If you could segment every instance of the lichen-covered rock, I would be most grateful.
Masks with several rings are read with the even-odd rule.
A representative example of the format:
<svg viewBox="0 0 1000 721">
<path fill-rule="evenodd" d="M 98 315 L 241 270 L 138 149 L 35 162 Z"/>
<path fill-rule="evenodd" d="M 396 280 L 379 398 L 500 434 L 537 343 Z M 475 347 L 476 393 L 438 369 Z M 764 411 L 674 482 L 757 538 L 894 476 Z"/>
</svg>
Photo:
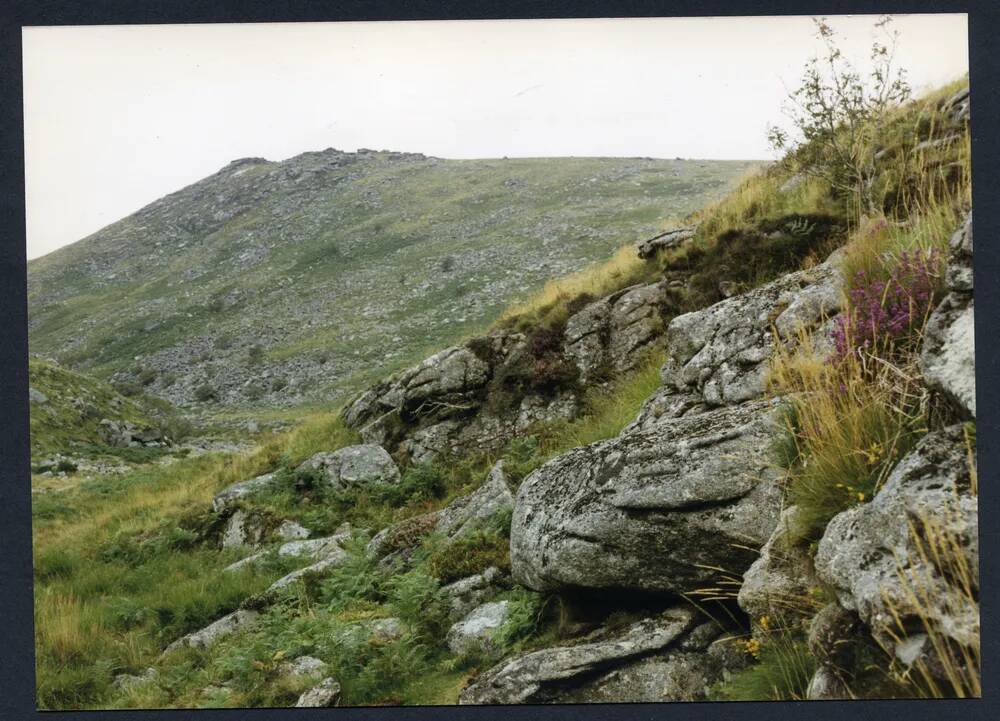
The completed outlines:
<svg viewBox="0 0 1000 721">
<path fill-rule="evenodd" d="M 404 635 L 405 631 L 404 627 L 400 619 L 395 617 L 388 617 L 374 620 L 369 626 L 370 634 L 370 638 L 372 642 L 383 644 L 398 640 Z"/>
<path fill-rule="evenodd" d="M 271 530 L 269 516 L 254 511 L 238 508 L 229 518 L 224 529 L 221 540 L 221 546 L 225 549 L 244 546 L 252 548 L 259 547 Z"/>
<path fill-rule="evenodd" d="M 326 672 L 327 668 L 327 664 L 321 660 L 310 656 L 301 656 L 292 660 L 281 663 L 278 668 L 279 673 L 283 676 L 295 679 L 305 678 L 312 676 L 318 676 Z"/>
<path fill-rule="evenodd" d="M 301 464 L 296 471 L 317 470 L 322 472 L 331 486 L 337 489 L 365 487 L 398 483 L 400 479 L 400 473 L 392 458 L 383 447 L 372 444 L 362 444 L 343 448 L 333 452 L 324 452 L 316 454 Z"/>
<path fill-rule="evenodd" d="M 614 669 L 576 688 L 566 690 L 559 695 L 558 703 L 649 703 L 703 700 L 710 681 L 718 676 L 717 670 L 710 665 L 710 661 L 704 653 L 673 652 L 640 660 Z"/>
<path fill-rule="evenodd" d="M 557 701 L 573 687 L 582 685 L 593 678 L 595 672 L 640 659 L 653 653 L 665 650 L 683 636 L 696 623 L 693 611 L 683 606 L 667 610 L 659 616 L 637 622 L 620 631 L 597 634 L 586 642 L 574 646 L 550 648 L 521 655 L 507 660 L 485 673 L 461 693 L 460 704 L 505 704 L 546 702 Z"/>
<path fill-rule="evenodd" d="M 979 609 L 948 577 L 962 571 L 972 585 L 972 592 L 978 594 L 978 550 L 977 497 L 972 491 L 967 447 L 961 425 L 928 434 L 917 447 L 896 465 L 885 484 L 870 503 L 856 506 L 835 516 L 826 527 L 814 560 L 818 577 L 836 590 L 841 606 L 856 611 L 883 647 L 891 649 L 894 645 L 892 630 L 899 632 L 896 618 L 908 629 L 930 623 L 943 635 L 966 647 L 979 640 Z M 943 543 L 951 549 L 952 567 L 938 567 L 930 543 Z"/>
<path fill-rule="evenodd" d="M 460 619 L 477 607 L 496 596 L 501 590 L 502 575 L 499 569 L 491 566 L 481 573 L 464 578 L 442 587 L 441 591 L 449 599 L 449 617 L 453 620 Z"/>
<path fill-rule="evenodd" d="M 239 500 L 259 491 L 266 489 L 274 482 L 274 473 L 269 473 L 230 485 L 215 495 L 213 499 L 213 510 L 220 513 L 234 506 Z"/>
<path fill-rule="evenodd" d="M 782 512 L 777 526 L 766 544 L 761 548 L 760 556 L 744 574 L 738 597 L 739 606 L 752 618 L 768 617 L 775 620 L 800 614 L 807 609 L 810 591 L 818 582 L 815 576 L 808 550 L 795 542 L 794 531 L 798 507 L 792 506 Z"/>
<path fill-rule="evenodd" d="M 348 557 L 348 553 L 341 548 L 337 546 L 319 560 L 312 564 L 289 573 L 276 581 L 257 597 L 257 601 L 261 603 L 267 603 L 273 600 L 279 592 L 305 578 L 312 576 L 321 576 L 327 573 L 332 569 L 342 564 Z"/>
<path fill-rule="evenodd" d="M 527 395 L 521 402 L 515 426 L 517 431 L 522 431 L 537 423 L 548 424 L 563 420 L 571 420 L 579 415 L 581 405 L 577 394 L 571 391 L 563 391 L 552 398 L 548 398 L 539 394 Z"/>
<path fill-rule="evenodd" d="M 924 334 L 921 356 L 921 367 L 928 385 L 948 397 L 971 418 L 976 416 L 975 378 L 975 353 L 973 281 L 972 265 L 973 239 L 971 213 L 950 241 L 951 253 L 947 275 L 949 292 L 929 317 Z"/>
<path fill-rule="evenodd" d="M 460 621 L 452 625 L 446 636 L 446 643 L 454 655 L 461 657 L 477 652 L 489 652 L 493 647 L 493 636 L 497 630 L 501 628 L 508 619 L 510 611 L 508 600 L 483 604 L 469 613 Z"/>
<path fill-rule="evenodd" d="M 661 308 L 666 299 L 666 287 L 663 282 L 626 288 L 589 304 L 569 318 L 564 332 L 563 354 L 577 366 L 582 382 L 589 383 L 606 370 L 621 372 L 634 368 L 642 356 L 642 351 L 664 331 Z"/>
<path fill-rule="evenodd" d="M 490 366 L 467 347 L 456 346 L 434 354 L 416 366 L 401 372 L 363 393 L 347 406 L 343 416 L 347 426 L 358 429 L 366 442 L 385 445 L 393 441 L 391 430 L 386 423 L 389 418 L 445 418 L 477 405 L 475 396 L 485 385 L 490 375 Z"/>
<path fill-rule="evenodd" d="M 673 318 L 667 329 L 668 358 L 662 370 L 663 382 L 681 392 L 697 392 L 708 405 L 734 404 L 759 397 L 764 393 L 768 363 L 773 355 L 776 340 L 792 343 L 800 331 L 813 332 L 824 327 L 826 321 L 839 312 L 841 300 L 841 275 L 832 259 L 813 268 L 788 274 L 772 282 L 743 294 L 722 301 L 708 308 Z"/>
<path fill-rule="evenodd" d="M 183 647 L 202 648 L 208 648 L 220 640 L 235 633 L 239 630 L 255 621 L 260 614 L 253 610 L 239 609 L 226 615 L 200 630 L 189 634 L 174 641 L 166 648 L 164 653 L 168 653 Z"/>
<path fill-rule="evenodd" d="M 547 463 L 523 481 L 515 501 L 511 532 L 511 561 L 515 580 L 539 592 L 564 588 L 612 588 L 681 593 L 711 579 L 719 566 L 740 573 L 756 559 L 753 549 L 765 544 L 777 523 L 780 505 L 777 475 L 766 454 L 773 429 L 776 402 L 758 401 L 665 421 L 648 430 L 634 431 L 612 439 L 571 450 Z"/>
<path fill-rule="evenodd" d="M 333 677 L 328 677 L 319 684 L 303 693 L 297 701 L 295 707 L 303 707 L 322 708 L 335 706 L 340 699 L 341 691 L 341 685 Z"/>
</svg>

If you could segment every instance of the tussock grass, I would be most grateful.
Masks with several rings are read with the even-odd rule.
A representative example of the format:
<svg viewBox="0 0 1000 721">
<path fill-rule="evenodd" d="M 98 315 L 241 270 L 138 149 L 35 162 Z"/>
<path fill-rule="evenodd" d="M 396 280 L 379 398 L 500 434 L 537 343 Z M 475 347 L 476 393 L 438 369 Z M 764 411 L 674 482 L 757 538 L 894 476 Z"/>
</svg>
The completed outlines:
<svg viewBox="0 0 1000 721">
<path fill-rule="evenodd" d="M 781 452 L 789 470 L 787 490 L 790 503 L 798 506 L 801 526 L 795 530 L 804 539 L 818 539 L 830 518 L 849 507 L 870 500 L 880 487 L 897 461 L 914 446 L 920 435 L 926 431 L 928 394 L 922 384 L 915 354 L 895 363 L 872 354 L 851 356 L 834 365 L 817 356 L 808 337 L 803 337 L 800 352 L 793 354 L 781 350 L 771 370 L 770 383 L 782 393 L 793 393 L 790 410 L 785 419 L 786 438 Z"/>
<path fill-rule="evenodd" d="M 747 668 L 735 673 L 724 683 L 718 685 L 711 690 L 709 696 L 714 700 L 767 701 L 797 701 L 805 699 L 809 682 L 816 669 L 816 661 L 810 652 L 801 632 L 784 629 L 763 635 L 760 640 L 742 642 L 749 654 L 753 655 L 755 662 Z M 734 639 L 734 643 L 740 643 L 739 639 Z"/>
</svg>

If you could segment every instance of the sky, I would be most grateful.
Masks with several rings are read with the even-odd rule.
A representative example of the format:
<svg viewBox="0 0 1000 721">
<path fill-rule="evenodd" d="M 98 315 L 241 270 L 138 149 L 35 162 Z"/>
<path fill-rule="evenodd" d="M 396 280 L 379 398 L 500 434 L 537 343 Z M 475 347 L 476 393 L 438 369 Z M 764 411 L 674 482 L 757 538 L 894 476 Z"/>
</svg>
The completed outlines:
<svg viewBox="0 0 1000 721">
<path fill-rule="evenodd" d="M 278 161 L 308 150 L 373 148 L 417 152 L 448 158 L 579 156 L 645 156 L 669 158 L 752 159 L 772 157 L 765 138 L 767 124 L 782 120 L 781 102 L 800 77 L 804 63 L 820 50 L 809 17 L 700 18 L 36 27 L 23 29 L 27 227 L 27 258 L 35 258 L 80 239 L 162 197 L 217 171 L 233 159 L 254 156 Z M 897 60 L 918 92 L 957 78 L 969 69 L 965 14 L 896 16 L 893 24 L 900 33 Z M 874 16 L 831 16 L 845 53 L 863 68 L 873 36 Z"/>
</svg>

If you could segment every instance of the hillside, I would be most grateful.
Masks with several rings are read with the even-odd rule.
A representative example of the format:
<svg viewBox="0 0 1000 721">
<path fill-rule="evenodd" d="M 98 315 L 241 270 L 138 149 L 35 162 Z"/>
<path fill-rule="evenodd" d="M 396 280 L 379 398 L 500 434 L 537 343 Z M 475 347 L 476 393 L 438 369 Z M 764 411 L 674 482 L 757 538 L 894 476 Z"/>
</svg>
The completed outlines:
<svg viewBox="0 0 1000 721">
<path fill-rule="evenodd" d="M 684 216 L 725 191 L 754 162 L 594 158 L 448 160 L 407 153 L 360 151 L 353 154 L 330 149 L 273 163 L 256 157 L 234 161 L 214 175 L 168 196 L 81 241 L 29 263 L 30 349 L 105 379 L 133 384 L 141 378 L 147 391 L 183 405 L 195 401 L 273 406 L 329 401 L 489 324 L 508 303 L 536 291 L 545 281 L 603 259 L 619 247 L 660 231 L 669 218 Z"/>
<path fill-rule="evenodd" d="M 868 213 L 809 163 L 809 146 L 744 179 L 724 197 L 701 207 L 657 241 L 548 284 L 499 313 L 496 322 L 371 383 L 335 410 L 299 416 L 295 429 L 260 437 L 249 453 L 208 454 L 135 470 L 112 484 L 101 479 L 45 493 L 34 508 L 38 700 L 42 708 L 174 708 L 930 698 L 981 697 L 970 98 L 966 79 L 880 114 Z"/>
</svg>

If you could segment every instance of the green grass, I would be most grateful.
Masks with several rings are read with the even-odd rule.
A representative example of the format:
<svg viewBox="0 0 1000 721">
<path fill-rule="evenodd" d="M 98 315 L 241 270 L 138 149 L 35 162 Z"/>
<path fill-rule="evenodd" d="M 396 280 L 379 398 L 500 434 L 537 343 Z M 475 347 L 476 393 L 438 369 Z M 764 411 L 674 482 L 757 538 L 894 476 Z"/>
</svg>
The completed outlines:
<svg viewBox="0 0 1000 721">
<path fill-rule="evenodd" d="M 797 701 L 806 699 L 806 690 L 817 665 L 807 646 L 805 639 L 799 634 L 787 631 L 768 634 L 758 643 L 755 660 L 745 669 L 734 674 L 726 681 L 715 686 L 708 696 L 713 700 L 746 701 Z"/>
</svg>

